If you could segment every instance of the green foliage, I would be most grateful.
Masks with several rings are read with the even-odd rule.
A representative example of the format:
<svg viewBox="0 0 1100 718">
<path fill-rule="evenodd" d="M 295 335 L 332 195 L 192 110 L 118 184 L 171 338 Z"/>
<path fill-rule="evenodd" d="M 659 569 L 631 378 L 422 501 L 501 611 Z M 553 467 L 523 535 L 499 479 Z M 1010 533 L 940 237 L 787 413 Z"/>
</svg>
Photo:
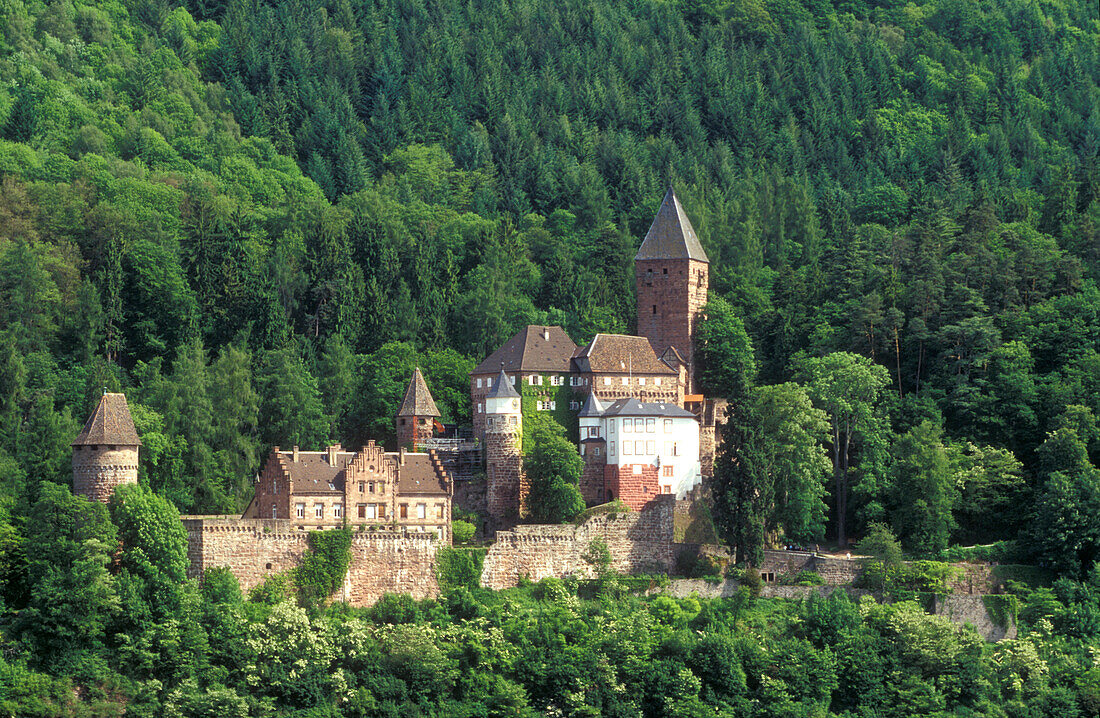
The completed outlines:
<svg viewBox="0 0 1100 718">
<path fill-rule="evenodd" d="M 459 544 L 467 544 L 473 539 L 476 532 L 476 526 L 472 523 L 462 520 L 453 520 L 451 524 L 453 542 Z"/>
<path fill-rule="evenodd" d="M 578 486 L 583 468 L 583 461 L 574 444 L 566 439 L 563 431 L 550 417 L 533 422 L 534 426 L 525 426 L 524 470 L 530 486 L 527 502 L 527 515 L 534 523 L 560 523 L 569 521 L 584 509 L 584 501 Z"/>
<path fill-rule="evenodd" d="M 436 574 L 441 590 L 446 591 L 461 587 L 472 589 L 478 588 L 480 584 L 483 563 L 488 549 L 475 547 L 444 547 L 437 552 L 436 561 Z"/>
<path fill-rule="evenodd" d="M 293 580 L 301 603 L 306 606 L 316 606 L 322 604 L 329 599 L 343 583 L 351 560 L 351 531 L 345 528 L 322 531 L 311 531 L 308 535 L 309 548 L 305 553 L 299 565 L 294 569 Z"/>
<path fill-rule="evenodd" d="M 983 595 L 983 603 L 993 623 L 999 627 L 1006 629 L 1016 624 L 1019 610 L 1019 600 L 1017 596 L 1010 594 L 1004 595 Z"/>
</svg>

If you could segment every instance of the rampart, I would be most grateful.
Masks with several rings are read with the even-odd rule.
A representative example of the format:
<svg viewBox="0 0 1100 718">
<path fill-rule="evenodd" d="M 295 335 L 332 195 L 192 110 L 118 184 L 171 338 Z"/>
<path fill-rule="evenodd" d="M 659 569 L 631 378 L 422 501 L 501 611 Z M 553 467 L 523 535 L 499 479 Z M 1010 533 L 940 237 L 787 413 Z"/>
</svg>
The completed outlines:
<svg viewBox="0 0 1100 718">
<path fill-rule="evenodd" d="M 289 520 L 241 519 L 236 517 L 186 516 L 181 518 L 188 535 L 189 577 L 199 578 L 205 569 L 226 566 L 237 578 L 244 592 L 262 583 L 267 576 L 294 568 L 299 565 L 308 547 L 308 531 L 298 530 Z M 351 562 L 342 590 L 335 597 L 356 606 L 370 605 L 387 592 L 407 593 L 418 599 L 438 595 L 439 590 L 434 571 L 436 554 L 441 544 L 431 533 L 375 531 L 352 533 Z"/>
<path fill-rule="evenodd" d="M 826 585 L 847 585 L 852 583 L 862 570 L 862 561 L 855 559 L 837 558 L 801 551 L 765 550 L 763 563 L 760 568 L 761 573 L 770 581 L 776 581 L 784 577 L 793 578 L 803 571 L 810 571 L 819 574 Z"/>
<path fill-rule="evenodd" d="M 483 587 L 499 590 L 516 586 L 523 576 L 536 581 L 549 576 L 562 577 L 570 575 L 593 577 L 593 567 L 583 557 L 594 538 L 606 542 L 611 558 L 611 568 L 625 573 L 666 572 L 671 570 L 673 559 L 673 520 L 674 496 L 663 495 L 650 502 L 641 512 L 611 513 L 595 516 L 579 525 L 521 525 L 510 531 L 499 531 L 485 558 L 481 582 Z"/>
</svg>

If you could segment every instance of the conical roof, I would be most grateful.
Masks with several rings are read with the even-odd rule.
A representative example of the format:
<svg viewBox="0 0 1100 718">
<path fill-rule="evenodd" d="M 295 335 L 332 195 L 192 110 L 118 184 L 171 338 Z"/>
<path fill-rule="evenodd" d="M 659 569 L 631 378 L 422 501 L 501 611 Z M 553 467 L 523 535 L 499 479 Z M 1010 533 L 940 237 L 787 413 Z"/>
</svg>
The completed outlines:
<svg viewBox="0 0 1100 718">
<path fill-rule="evenodd" d="M 507 375 L 502 367 L 500 372 L 492 389 L 486 394 L 486 398 L 520 398 L 520 394 L 512 384 L 511 380 Z"/>
<path fill-rule="evenodd" d="M 142 442 L 137 434 L 125 395 L 121 393 L 105 393 L 80 433 L 72 443 L 73 446 L 82 445 L 108 445 L 141 446 Z"/>
<path fill-rule="evenodd" d="M 710 263 L 708 258 L 672 187 L 670 185 L 655 218 L 635 257 L 635 261 L 654 259 L 691 259 Z"/>
<path fill-rule="evenodd" d="M 424 416 L 439 417 L 440 413 L 428 388 L 419 367 L 416 367 L 396 416 Z"/>
<path fill-rule="evenodd" d="M 596 417 L 602 416 L 605 409 L 593 390 L 590 392 L 578 415 L 579 418 Z"/>
</svg>

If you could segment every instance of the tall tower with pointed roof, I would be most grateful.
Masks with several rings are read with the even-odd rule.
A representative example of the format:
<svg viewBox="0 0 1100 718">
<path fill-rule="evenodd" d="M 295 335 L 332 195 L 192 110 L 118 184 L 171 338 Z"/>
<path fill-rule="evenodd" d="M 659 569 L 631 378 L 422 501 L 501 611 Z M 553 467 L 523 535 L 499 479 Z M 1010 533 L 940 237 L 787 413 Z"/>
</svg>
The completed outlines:
<svg viewBox="0 0 1100 718">
<path fill-rule="evenodd" d="M 673 349 L 685 365 L 687 381 L 686 391 L 690 394 L 698 391 L 695 375 L 695 354 L 694 349 L 696 328 L 707 300 L 709 277 L 709 260 L 671 185 L 635 257 L 637 296 L 637 333 L 648 338 L 658 356 L 666 356 L 667 349 Z"/>
<path fill-rule="evenodd" d="M 395 424 L 398 446 L 416 448 L 425 444 L 427 440 L 432 438 L 434 421 L 440 414 L 419 367 L 415 367 L 402 402 L 395 418 Z"/>
<path fill-rule="evenodd" d="M 73 493 L 94 501 L 108 502 L 118 485 L 137 482 L 139 448 L 142 443 L 137 433 L 130 413 L 125 395 L 121 393 L 105 393 L 80 433 L 72 443 Z"/>
<path fill-rule="evenodd" d="M 486 489 L 486 503 L 492 522 L 496 528 L 504 528 L 515 524 L 519 517 L 523 496 L 523 467 L 521 443 L 522 429 L 522 415 L 521 396 L 502 367 L 485 399 L 485 409 L 486 419 L 484 444 L 487 480 Z"/>
</svg>

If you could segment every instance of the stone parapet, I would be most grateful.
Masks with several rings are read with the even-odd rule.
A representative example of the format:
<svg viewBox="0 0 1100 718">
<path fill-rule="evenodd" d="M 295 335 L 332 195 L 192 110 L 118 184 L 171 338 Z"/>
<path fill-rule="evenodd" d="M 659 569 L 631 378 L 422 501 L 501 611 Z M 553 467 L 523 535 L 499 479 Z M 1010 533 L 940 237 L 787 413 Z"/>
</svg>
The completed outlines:
<svg viewBox="0 0 1100 718">
<path fill-rule="evenodd" d="M 499 532 L 485 559 L 481 581 L 483 587 L 499 590 L 516 586 L 523 576 L 535 581 L 551 576 L 562 577 L 573 575 L 586 578 L 595 577 L 593 567 L 582 558 L 595 538 L 605 542 L 611 555 L 611 568 L 625 573 L 668 572 L 672 567 L 673 509 L 673 496 L 653 500 L 644 511 L 594 516 L 580 525 L 520 525 L 513 530 Z"/>
</svg>

